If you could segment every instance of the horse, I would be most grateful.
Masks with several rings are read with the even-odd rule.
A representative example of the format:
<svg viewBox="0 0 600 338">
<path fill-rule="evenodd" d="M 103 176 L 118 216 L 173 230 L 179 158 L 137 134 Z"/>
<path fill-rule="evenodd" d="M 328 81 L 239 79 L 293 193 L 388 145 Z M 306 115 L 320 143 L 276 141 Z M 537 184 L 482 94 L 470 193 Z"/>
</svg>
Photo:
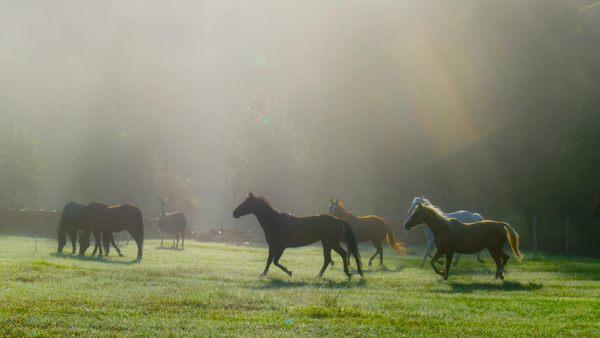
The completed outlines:
<svg viewBox="0 0 600 338">
<path fill-rule="evenodd" d="M 233 217 L 237 219 L 248 214 L 254 214 L 263 229 L 269 248 L 269 252 L 266 266 L 261 276 L 266 276 L 272 262 L 279 268 L 291 277 L 293 273 L 278 262 L 286 248 L 307 246 L 321 240 L 323 250 L 324 262 L 318 276 L 322 277 L 331 260 L 331 250 L 337 252 L 342 258 L 346 275 L 350 278 L 347 255 L 353 255 L 357 263 L 358 274 L 363 275 L 357 243 L 352 229 L 348 223 L 330 215 L 319 215 L 303 217 L 298 217 L 276 211 L 264 197 L 256 197 L 250 192 L 247 197 L 233 212 Z M 340 244 L 343 239 L 349 251 L 344 250 Z"/>
<path fill-rule="evenodd" d="M 173 247 L 178 248 L 179 241 L 180 235 L 182 239 L 182 250 L 184 246 L 186 228 L 188 224 L 185 216 L 183 212 L 167 213 L 166 210 L 166 202 L 163 200 L 161 200 L 161 214 L 158 220 L 158 227 L 161 234 L 161 247 L 163 247 L 163 243 L 165 234 L 173 234 Z"/>
<path fill-rule="evenodd" d="M 430 263 L 435 272 L 447 280 L 451 263 L 454 253 L 473 254 L 487 248 L 496 264 L 496 279 L 504 279 L 503 272 L 509 257 L 502 249 L 507 240 L 517 260 L 521 261 L 522 255 L 519 250 L 519 235 L 508 223 L 489 220 L 470 223 L 464 223 L 456 219 L 446 217 L 442 211 L 433 205 L 428 205 L 420 202 L 403 225 L 408 230 L 419 224 L 425 223 L 435 235 L 435 242 L 437 250 Z M 446 255 L 445 272 L 438 271 L 435 263 L 442 255 Z"/>
<path fill-rule="evenodd" d="M 483 221 L 484 219 L 482 215 L 478 213 L 474 213 L 469 211 L 463 210 L 460 210 L 449 213 L 444 213 L 446 217 L 453 218 L 465 223 L 469 223 L 474 222 Z M 435 245 L 435 237 L 432 231 L 428 227 L 424 227 L 424 234 L 427 241 L 426 248 L 422 259 L 419 267 L 422 268 L 427 258 L 431 256 L 433 249 Z M 426 198 L 422 197 L 415 197 L 412 202 L 411 206 L 407 213 L 407 217 L 411 214 L 419 203 L 422 203 L 432 205 Z M 476 255 L 477 262 L 484 263 L 484 260 L 481 259 L 478 252 Z M 454 262 L 454 266 L 456 267 L 460 258 L 460 254 L 458 254 Z"/>
<path fill-rule="evenodd" d="M 399 255 L 404 255 L 408 252 L 402 241 L 397 241 L 389 224 L 383 219 L 377 216 L 372 215 L 364 216 L 356 216 L 344 209 L 344 204 L 341 200 L 330 199 L 330 214 L 339 218 L 347 222 L 351 227 L 358 243 L 370 241 L 376 250 L 369 260 L 368 266 L 372 266 L 372 261 L 379 255 L 380 265 L 383 265 L 383 248 L 381 243 L 384 239 L 392 249 Z"/>
<path fill-rule="evenodd" d="M 89 238 L 90 232 L 94 232 L 96 239 L 96 246 L 100 245 L 101 241 L 101 237 L 114 240 L 113 233 L 127 230 L 134 239 L 137 245 L 138 250 L 137 255 L 137 261 L 141 260 L 143 251 L 143 247 L 144 231 L 142 213 L 138 207 L 128 204 L 110 206 L 100 203 L 90 203 L 87 207 L 88 209 L 86 217 L 89 225 L 83 232 L 82 236 L 80 236 L 80 254 L 82 257 L 89 246 Z M 100 255 L 102 255 L 102 247 L 100 247 Z"/>
<path fill-rule="evenodd" d="M 69 235 L 72 246 L 72 254 L 76 253 L 76 244 L 78 232 L 84 225 L 86 209 L 84 205 L 72 201 L 65 204 L 61 216 L 59 226 L 57 230 L 58 236 L 58 254 L 62 253 L 64 247 L 67 241 L 66 236 Z"/>
</svg>

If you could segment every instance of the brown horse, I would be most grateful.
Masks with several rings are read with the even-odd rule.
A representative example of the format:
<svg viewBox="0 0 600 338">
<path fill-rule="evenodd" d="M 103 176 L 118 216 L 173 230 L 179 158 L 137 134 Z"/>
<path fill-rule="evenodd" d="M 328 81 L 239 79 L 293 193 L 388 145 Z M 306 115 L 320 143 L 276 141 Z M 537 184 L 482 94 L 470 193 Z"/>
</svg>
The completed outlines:
<svg viewBox="0 0 600 338">
<path fill-rule="evenodd" d="M 454 253 L 469 254 L 475 254 L 485 249 L 489 251 L 497 266 L 495 278 L 504 279 L 503 274 L 504 267 L 510 257 L 502 250 L 507 240 L 516 258 L 521 261 L 522 256 L 519 250 L 519 237 L 516 231 L 507 223 L 487 220 L 471 223 L 463 223 L 455 219 L 445 217 L 442 211 L 432 205 L 426 205 L 420 202 L 413 212 L 405 223 L 405 227 L 408 231 L 417 224 L 425 223 L 434 234 L 437 250 L 430 263 L 435 272 L 447 280 L 450 267 Z M 434 264 L 440 257 L 446 255 L 446 261 L 445 272 L 440 272 Z"/>
<path fill-rule="evenodd" d="M 266 266 L 261 276 L 266 275 L 272 262 L 291 277 L 293 273 L 278 262 L 286 248 L 306 246 L 321 240 L 323 248 L 324 262 L 318 277 L 322 277 L 331 260 L 331 250 L 335 251 L 341 256 L 344 263 L 344 271 L 349 278 L 351 277 L 347 262 L 347 255 L 353 255 L 357 263 L 357 271 L 362 277 L 362 268 L 357 243 L 351 227 L 344 221 L 329 215 L 320 215 L 304 217 L 297 217 L 276 211 L 264 197 L 256 197 L 250 192 L 247 199 L 234 210 L 233 215 L 236 219 L 249 214 L 255 215 L 264 231 L 269 248 L 269 253 Z M 340 244 L 341 239 L 345 241 L 348 248 L 348 252 L 342 248 Z"/>
<path fill-rule="evenodd" d="M 58 230 L 57 229 L 58 237 L 58 253 L 62 253 L 63 249 L 67 242 L 66 235 L 69 235 L 72 246 L 72 254 L 76 253 L 76 241 L 78 232 L 83 229 L 85 220 L 86 209 L 84 205 L 76 203 L 71 201 L 66 204 L 65 205 L 62 212 Z"/>
<path fill-rule="evenodd" d="M 144 233 L 142 213 L 139 208 L 128 204 L 110 206 L 100 203 L 91 203 L 86 207 L 88 208 L 86 217 L 88 225 L 80 237 L 80 255 L 84 255 L 86 250 L 89 246 L 89 234 L 93 231 L 96 238 L 96 245 L 100 245 L 101 236 L 107 240 L 113 238 L 112 233 L 127 230 L 134 239 L 138 248 L 137 259 L 141 261 L 143 250 L 143 241 Z M 102 247 L 100 247 L 100 255 L 102 255 Z"/>
<path fill-rule="evenodd" d="M 374 259 L 379 255 L 380 265 L 383 265 L 383 248 L 381 242 L 385 239 L 389 246 L 400 255 L 405 255 L 407 252 L 406 248 L 402 242 L 396 240 L 393 232 L 389 224 L 383 219 L 377 216 L 372 215 L 364 216 L 356 216 L 345 210 L 343 201 L 330 199 L 330 214 L 339 218 L 347 222 L 351 227 L 356 237 L 358 243 L 370 241 L 377 250 L 370 259 L 368 265 L 371 266 Z"/>
<path fill-rule="evenodd" d="M 166 212 L 166 202 L 163 200 L 161 200 L 161 214 L 158 220 L 158 227 L 161 234 L 161 247 L 163 247 L 163 243 L 165 235 L 169 234 L 173 236 L 173 247 L 178 248 L 179 240 L 181 235 L 182 241 L 182 250 L 184 246 L 185 234 L 188 224 L 185 216 L 183 212 L 179 212 L 169 213 Z"/>
</svg>

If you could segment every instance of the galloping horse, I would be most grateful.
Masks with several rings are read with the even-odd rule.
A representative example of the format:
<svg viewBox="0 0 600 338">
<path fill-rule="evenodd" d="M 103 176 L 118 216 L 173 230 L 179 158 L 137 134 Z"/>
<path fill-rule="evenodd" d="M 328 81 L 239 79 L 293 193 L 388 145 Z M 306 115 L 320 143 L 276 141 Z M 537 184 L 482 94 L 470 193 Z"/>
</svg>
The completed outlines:
<svg viewBox="0 0 600 338">
<path fill-rule="evenodd" d="M 100 245 L 100 238 L 112 239 L 112 233 L 127 230 L 134 239 L 138 248 L 137 259 L 141 261 L 143 250 L 143 241 L 144 233 L 142 213 L 139 208 L 128 204 L 110 206 L 100 203 L 90 203 L 87 207 L 88 209 L 86 217 L 89 225 L 80 237 L 80 255 L 84 255 L 90 244 L 89 239 L 90 232 L 94 232 L 96 239 L 96 246 Z M 102 255 L 102 247 L 100 247 L 100 255 Z"/>
<path fill-rule="evenodd" d="M 503 274 L 504 267 L 510 257 L 502 249 L 507 240 L 516 258 L 521 261 L 522 256 L 519 250 L 519 237 L 516 231 L 507 223 L 488 220 L 465 224 L 458 220 L 446 217 L 443 212 L 434 206 L 419 203 L 405 223 L 405 228 L 409 230 L 418 224 L 425 223 L 435 235 L 435 242 L 437 250 L 430 263 L 435 272 L 447 280 L 451 263 L 454 253 L 473 254 L 488 249 L 497 266 L 495 278 L 504 279 Z M 438 271 L 435 263 L 442 255 L 446 255 L 445 272 Z"/>
<path fill-rule="evenodd" d="M 456 219 L 464 223 L 470 223 L 474 222 L 483 221 L 484 219 L 482 215 L 478 213 L 473 213 L 469 211 L 464 210 L 461 210 L 443 214 L 447 217 Z M 425 251 L 419 267 L 423 267 L 426 259 L 431 256 L 433 249 L 435 245 L 435 237 L 432 231 L 428 227 L 424 227 L 424 232 L 427 242 Z M 407 213 L 408 216 L 412 214 L 418 204 L 421 203 L 428 205 L 432 205 L 426 198 L 422 197 L 415 197 L 412 202 L 411 206 Z M 458 254 L 454 262 L 454 266 L 457 266 L 461 254 Z M 480 257 L 478 252 L 476 256 L 478 262 L 485 263 Z"/>
<path fill-rule="evenodd" d="M 331 250 L 336 251 L 342 258 L 346 275 L 350 278 L 347 255 L 353 255 L 357 263 L 357 271 L 362 277 L 362 268 L 357 243 L 352 229 L 348 223 L 330 215 L 320 215 L 304 217 L 297 217 L 276 211 L 264 197 L 256 197 L 250 192 L 247 199 L 234 210 L 233 217 L 237 219 L 248 214 L 254 214 L 258 220 L 265 233 L 266 240 L 269 246 L 269 253 L 266 266 L 261 276 L 266 275 L 272 262 L 291 277 L 293 273 L 278 262 L 286 248 L 306 246 L 318 241 L 322 241 L 324 259 L 324 263 L 318 277 L 322 277 L 331 260 Z M 343 239 L 347 243 L 348 252 L 342 248 L 340 243 Z"/>
<path fill-rule="evenodd" d="M 163 247 L 163 243 L 165 234 L 171 234 L 173 237 L 173 247 L 178 248 L 179 241 L 180 235 L 182 239 L 182 250 L 184 246 L 186 227 L 187 229 L 187 221 L 183 212 L 167 213 L 166 202 L 161 199 L 161 212 L 160 217 L 158 220 L 158 227 L 161 234 L 161 247 Z"/>
<path fill-rule="evenodd" d="M 383 265 L 383 249 L 381 243 L 383 240 L 387 240 L 388 245 L 400 255 L 405 255 L 407 251 L 405 246 L 401 241 L 397 241 L 391 228 L 385 220 L 377 216 L 372 215 L 364 216 L 356 216 L 345 210 L 343 201 L 330 199 L 330 214 L 339 218 L 347 222 L 351 227 L 358 243 L 371 241 L 376 249 L 376 251 L 369 261 L 371 267 L 373 259 L 379 255 L 380 265 Z"/>
</svg>

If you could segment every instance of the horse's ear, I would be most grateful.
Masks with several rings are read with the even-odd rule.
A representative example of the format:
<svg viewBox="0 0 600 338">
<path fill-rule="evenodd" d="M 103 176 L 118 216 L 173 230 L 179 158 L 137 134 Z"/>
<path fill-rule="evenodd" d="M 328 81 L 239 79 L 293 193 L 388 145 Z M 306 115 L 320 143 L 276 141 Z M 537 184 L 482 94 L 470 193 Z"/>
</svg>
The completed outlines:
<svg viewBox="0 0 600 338">
<path fill-rule="evenodd" d="M 253 193 L 251 192 L 249 192 L 248 195 L 248 197 L 254 197 Z"/>
</svg>

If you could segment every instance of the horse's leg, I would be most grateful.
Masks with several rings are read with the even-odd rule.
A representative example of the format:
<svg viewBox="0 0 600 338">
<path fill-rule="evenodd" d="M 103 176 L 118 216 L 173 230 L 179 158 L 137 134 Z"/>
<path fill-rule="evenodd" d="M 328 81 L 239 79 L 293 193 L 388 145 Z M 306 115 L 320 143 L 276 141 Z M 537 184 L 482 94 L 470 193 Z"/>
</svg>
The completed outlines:
<svg viewBox="0 0 600 338">
<path fill-rule="evenodd" d="M 184 229 L 181 234 L 182 240 L 182 248 L 181 246 L 182 250 L 184 248 L 185 234 L 185 229 Z"/>
<path fill-rule="evenodd" d="M 494 248 L 495 249 L 488 249 L 492 257 L 492 258 L 496 264 L 496 270 L 495 279 L 502 279 L 503 281 L 502 268 L 502 261 L 501 256 L 498 249 Z"/>
<path fill-rule="evenodd" d="M 178 231 L 175 231 L 176 240 L 176 244 L 175 248 L 178 249 L 179 241 L 180 238 L 179 233 Z"/>
<path fill-rule="evenodd" d="M 442 256 L 444 255 L 439 248 L 438 248 L 436 252 L 432 258 L 430 262 L 430 263 L 432 267 L 436 273 L 443 276 L 443 273 L 439 271 L 435 265 L 436 261 Z"/>
<path fill-rule="evenodd" d="M 75 254 L 76 250 L 77 232 L 78 231 L 71 231 L 69 234 L 70 239 L 72 246 L 72 254 Z"/>
<path fill-rule="evenodd" d="M 332 245 L 332 249 L 341 256 L 343 261 L 344 267 L 344 271 L 350 279 L 351 275 L 349 269 L 349 258 L 350 254 L 348 254 L 346 250 L 342 248 L 343 247 L 337 242 Z"/>
<path fill-rule="evenodd" d="M 378 244 L 377 248 L 379 252 L 380 264 L 380 266 L 383 266 L 383 252 L 384 252 L 381 242 L 378 242 Z"/>
<path fill-rule="evenodd" d="M 427 258 L 430 256 L 434 246 L 435 245 L 434 240 L 428 239 L 427 241 L 427 245 L 424 253 L 423 258 L 419 267 L 422 268 Z"/>
<path fill-rule="evenodd" d="M 368 266 L 370 267 L 372 266 L 372 262 L 379 253 L 379 248 L 377 243 L 375 242 L 377 241 L 372 241 L 373 246 L 377 249 L 376 250 L 374 254 L 373 254 L 369 260 Z M 379 245 L 380 247 L 380 244 Z"/>
<path fill-rule="evenodd" d="M 123 257 L 123 256 L 120 249 L 118 247 L 116 243 L 115 242 L 114 237 L 111 233 L 110 241 L 113 246 L 118 253 L 119 257 Z"/>
<path fill-rule="evenodd" d="M 449 272 L 453 257 L 454 252 L 450 252 L 446 254 L 446 262 L 444 276 L 444 280 L 447 280 L 449 275 Z"/>
<path fill-rule="evenodd" d="M 262 274 L 261 273 L 261 277 L 267 275 L 269 268 L 273 260 L 274 252 L 274 250 L 270 244 L 269 247 L 269 252 L 267 261 L 266 266 Z"/>
<path fill-rule="evenodd" d="M 142 259 L 143 251 L 143 230 L 141 231 L 138 229 L 132 227 L 128 227 L 127 229 L 130 234 L 134 239 L 136 243 L 138 249 L 137 258 L 138 261 Z M 136 230 L 134 233 L 134 229 Z"/>
<path fill-rule="evenodd" d="M 160 246 L 162 249 L 164 240 L 165 235 L 164 237 L 164 232 L 161 231 L 161 244 Z"/>
<path fill-rule="evenodd" d="M 279 264 L 279 260 L 281 257 L 285 249 L 286 248 L 282 248 L 278 250 L 277 250 L 274 254 L 273 260 L 274 264 L 291 277 L 293 273 L 286 268 L 283 265 Z"/>
<path fill-rule="evenodd" d="M 324 262 L 322 268 L 319 273 L 318 276 L 318 277 L 322 277 L 326 269 L 331 261 L 331 252 L 332 248 L 328 244 L 322 243 L 323 248 Z"/>
<path fill-rule="evenodd" d="M 102 235 L 103 240 L 102 241 L 103 246 L 105 251 L 105 256 L 108 256 L 109 254 L 111 241 L 113 238 L 113 237 L 112 233 L 108 232 Z"/>
<path fill-rule="evenodd" d="M 507 254 L 502 250 L 501 249 L 500 254 L 503 262 L 502 265 L 504 271 L 504 266 L 505 266 L 510 257 L 508 254 Z"/>
<path fill-rule="evenodd" d="M 458 254 L 457 253 L 456 258 L 454 262 L 454 265 L 452 266 L 456 267 L 461 256 L 462 255 Z"/>
<path fill-rule="evenodd" d="M 476 256 L 477 261 L 480 263 L 485 263 L 485 261 L 480 257 L 480 253 L 477 253 Z"/>
</svg>

